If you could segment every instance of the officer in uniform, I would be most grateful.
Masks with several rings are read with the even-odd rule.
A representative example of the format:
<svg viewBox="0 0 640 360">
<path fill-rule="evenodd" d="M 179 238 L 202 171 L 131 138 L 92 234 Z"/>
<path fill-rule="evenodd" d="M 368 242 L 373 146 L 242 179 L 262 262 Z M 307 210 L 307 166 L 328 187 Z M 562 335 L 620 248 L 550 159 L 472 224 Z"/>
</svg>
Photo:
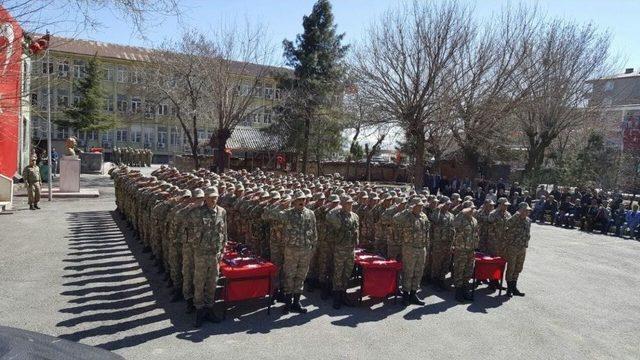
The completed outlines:
<svg viewBox="0 0 640 360">
<path fill-rule="evenodd" d="M 339 309 L 343 303 L 346 305 L 352 305 L 347 299 L 346 289 L 354 267 L 354 248 L 358 245 L 359 239 L 359 218 L 357 214 L 352 211 L 353 204 L 353 200 L 350 196 L 346 196 L 341 202 L 341 209 L 330 212 L 327 216 L 327 222 L 331 225 L 335 238 L 333 257 L 333 309 Z"/>
<path fill-rule="evenodd" d="M 318 279 L 322 292 L 321 298 L 325 300 L 329 298 L 332 286 L 333 262 L 333 258 L 335 242 L 335 237 L 333 232 L 327 225 L 327 216 L 335 209 L 340 207 L 340 200 L 337 194 L 331 194 L 328 199 L 328 203 L 316 209 L 314 213 L 316 218 L 318 237 L 318 244 L 316 252 L 318 253 Z"/>
<path fill-rule="evenodd" d="M 473 275 L 474 257 L 474 251 L 477 247 L 479 242 L 477 221 L 474 217 L 475 206 L 472 202 L 466 201 L 461 204 L 461 212 L 455 217 L 454 224 L 455 230 L 454 245 L 453 272 L 454 284 L 456 291 L 455 297 L 457 301 L 464 302 L 467 300 L 473 300 L 469 287 L 469 281 Z"/>
<path fill-rule="evenodd" d="M 40 200 L 40 193 L 41 185 L 40 170 L 36 163 L 37 157 L 34 156 L 30 158 L 29 165 L 24 168 L 22 174 L 27 190 L 29 209 L 32 210 L 41 209 L 38 207 L 38 203 Z"/>
<path fill-rule="evenodd" d="M 220 322 L 214 311 L 215 292 L 219 271 L 219 263 L 227 238 L 226 210 L 217 205 L 218 195 L 218 189 L 214 186 L 206 188 L 204 205 L 193 218 L 196 222 L 195 227 L 196 234 L 193 238 L 194 275 L 193 280 L 193 303 L 196 309 L 195 326 L 200 327 L 205 318 L 213 322 Z"/>
<path fill-rule="evenodd" d="M 511 297 L 512 295 L 521 296 L 526 295 L 518 290 L 517 285 L 519 275 L 522 270 L 530 237 L 530 233 L 531 221 L 528 216 L 531 209 L 526 202 L 521 202 L 518 206 L 518 210 L 516 214 L 509 219 L 507 223 L 507 244 L 505 254 L 507 262 L 506 281 L 507 279 L 507 296 Z"/>
<path fill-rule="evenodd" d="M 508 220 L 511 216 L 507 209 L 511 205 L 505 197 L 497 199 L 497 208 L 491 212 L 488 218 L 489 224 L 488 248 L 490 256 L 504 256 L 504 249 L 506 245 L 506 225 Z M 495 290 L 499 288 L 500 286 L 497 280 L 492 280 L 490 283 L 490 289 Z"/>
<path fill-rule="evenodd" d="M 406 209 L 397 214 L 393 218 L 394 226 L 396 230 L 396 234 L 400 240 L 402 245 L 403 279 L 403 305 L 411 304 L 424 305 L 423 301 L 419 300 L 416 294 L 420 284 L 423 275 L 426 258 L 426 251 L 429 241 L 430 222 L 427 217 L 423 212 L 423 208 L 424 204 L 420 198 L 416 197 L 411 199 Z"/>
<path fill-rule="evenodd" d="M 281 217 L 284 224 L 284 277 L 285 305 L 283 308 L 284 315 L 290 311 L 298 313 L 307 313 L 306 309 L 301 307 L 300 303 L 300 299 L 312 254 L 317 242 L 317 235 L 315 214 L 310 210 L 305 208 L 306 196 L 301 190 L 295 190 L 293 198 L 293 206 L 282 213 Z"/>
<path fill-rule="evenodd" d="M 431 278 L 435 286 L 440 289 L 445 290 L 447 287 L 445 283 L 445 277 L 448 272 L 452 254 L 453 241 L 455 232 L 454 227 L 454 216 L 449 210 L 451 203 L 448 197 L 443 197 L 439 210 L 434 217 L 434 224 L 432 227 L 432 238 L 431 245 L 432 251 Z"/>
</svg>

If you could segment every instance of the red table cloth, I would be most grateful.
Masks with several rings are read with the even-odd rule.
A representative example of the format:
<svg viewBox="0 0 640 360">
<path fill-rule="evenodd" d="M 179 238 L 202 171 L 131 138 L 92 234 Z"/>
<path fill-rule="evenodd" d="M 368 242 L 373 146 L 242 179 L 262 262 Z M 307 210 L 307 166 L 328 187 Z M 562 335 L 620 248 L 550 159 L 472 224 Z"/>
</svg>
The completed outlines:
<svg viewBox="0 0 640 360">
<path fill-rule="evenodd" d="M 271 278 L 276 275 L 277 268 L 273 263 L 257 258 L 243 257 L 234 253 L 229 252 L 223 255 L 223 260 L 220 266 L 220 272 L 226 279 L 223 295 L 224 301 L 239 301 L 265 297 L 271 294 Z"/>
<path fill-rule="evenodd" d="M 383 298 L 396 293 L 398 286 L 398 273 L 402 268 L 402 264 L 395 260 L 388 260 L 378 255 L 369 254 L 359 249 L 355 253 L 355 262 L 362 270 L 362 280 L 361 297 L 368 296 L 376 298 Z"/>
<path fill-rule="evenodd" d="M 506 264 L 506 260 L 500 257 L 492 257 L 480 252 L 475 252 L 475 258 L 474 279 L 479 280 L 486 280 L 484 279 L 501 281 L 502 280 Z"/>
</svg>

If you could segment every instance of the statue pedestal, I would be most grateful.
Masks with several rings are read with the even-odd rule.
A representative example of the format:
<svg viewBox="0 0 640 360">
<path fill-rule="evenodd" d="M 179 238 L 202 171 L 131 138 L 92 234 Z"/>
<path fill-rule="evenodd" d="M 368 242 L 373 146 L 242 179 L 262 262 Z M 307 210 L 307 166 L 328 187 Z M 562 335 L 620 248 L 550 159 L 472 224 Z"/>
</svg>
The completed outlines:
<svg viewBox="0 0 640 360">
<path fill-rule="evenodd" d="M 63 156 L 60 162 L 60 183 L 59 187 L 61 192 L 80 192 L 80 180 L 81 160 L 74 156 Z"/>
</svg>

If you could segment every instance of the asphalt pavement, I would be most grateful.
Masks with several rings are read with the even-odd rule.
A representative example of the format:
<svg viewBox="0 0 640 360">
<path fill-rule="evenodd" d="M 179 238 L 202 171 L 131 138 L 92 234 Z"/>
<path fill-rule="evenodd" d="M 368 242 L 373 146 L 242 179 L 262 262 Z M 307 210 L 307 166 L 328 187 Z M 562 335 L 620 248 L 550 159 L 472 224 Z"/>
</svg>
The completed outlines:
<svg viewBox="0 0 640 360">
<path fill-rule="evenodd" d="M 364 307 L 335 310 L 315 292 L 303 300 L 310 310 L 306 315 L 281 315 L 279 303 L 268 316 L 261 302 L 242 304 L 230 309 L 224 322 L 193 329 L 191 317 L 184 314 L 184 303 L 169 303 L 169 290 L 122 220 L 116 215 L 112 182 L 107 176 L 83 175 L 83 186 L 100 188 L 101 196 L 95 199 L 57 199 L 41 202 L 42 210 L 29 211 L 25 198 L 18 198 L 13 214 L 0 215 L 0 325 L 26 329 L 110 350 L 128 359 L 232 358 L 237 359 L 379 359 L 393 358 L 474 359 L 640 359 L 640 242 L 632 240 L 536 225 L 532 229 L 532 236 L 519 286 L 527 297 L 510 299 L 479 287 L 475 303 L 459 305 L 454 299 L 453 292 L 440 293 L 426 287 L 421 293 L 427 305 L 403 307 L 392 302 L 365 302 Z"/>
</svg>

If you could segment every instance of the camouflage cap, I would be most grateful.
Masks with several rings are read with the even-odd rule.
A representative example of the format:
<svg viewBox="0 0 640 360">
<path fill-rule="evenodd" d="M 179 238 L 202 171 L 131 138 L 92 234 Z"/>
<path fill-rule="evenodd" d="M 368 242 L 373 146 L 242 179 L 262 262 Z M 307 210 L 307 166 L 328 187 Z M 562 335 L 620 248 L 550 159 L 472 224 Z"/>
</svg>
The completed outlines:
<svg viewBox="0 0 640 360">
<path fill-rule="evenodd" d="M 331 194 L 328 199 L 329 202 L 336 203 L 340 202 L 340 199 L 338 195 L 336 194 Z"/>
<path fill-rule="evenodd" d="M 204 192 L 204 195 L 208 197 L 218 197 L 219 195 L 218 190 L 216 187 L 212 186 L 208 187 L 207 187 Z"/>
<path fill-rule="evenodd" d="M 274 199 L 280 199 L 281 197 L 279 192 L 275 191 L 271 191 L 269 194 L 270 197 Z"/>
<path fill-rule="evenodd" d="M 204 198 L 205 194 L 203 190 L 199 188 L 195 188 L 193 192 L 193 197 L 198 198 Z"/>
<path fill-rule="evenodd" d="M 409 206 L 424 206 L 424 204 L 421 198 L 417 197 L 413 197 L 409 202 Z"/>
<path fill-rule="evenodd" d="M 497 199 L 497 203 L 498 205 L 502 205 L 503 204 L 508 206 L 511 205 L 506 197 L 499 197 L 501 198 Z"/>
<path fill-rule="evenodd" d="M 450 198 L 446 196 L 442 196 L 442 197 L 440 201 L 442 204 L 446 204 L 447 205 L 451 204 L 451 202 Z"/>
<path fill-rule="evenodd" d="M 526 202 L 520 202 L 518 205 L 518 210 L 524 209 L 528 210 L 532 210 L 528 203 Z"/>
<path fill-rule="evenodd" d="M 348 196 L 343 196 L 341 200 L 342 203 L 353 203 L 354 201 L 352 197 L 347 195 Z"/>
<path fill-rule="evenodd" d="M 181 191 L 180 196 L 183 197 L 192 197 L 192 194 L 190 190 L 186 189 L 182 190 Z"/>
<path fill-rule="evenodd" d="M 451 200 L 459 200 L 460 198 L 460 194 L 456 193 L 453 193 L 451 196 Z"/>
<path fill-rule="evenodd" d="M 293 194 L 293 200 L 306 199 L 306 196 L 303 191 L 299 190 L 296 190 Z"/>
<path fill-rule="evenodd" d="M 471 208 L 475 208 L 475 206 L 473 202 L 469 201 L 465 201 L 461 204 L 461 208 L 464 209 Z"/>
</svg>

